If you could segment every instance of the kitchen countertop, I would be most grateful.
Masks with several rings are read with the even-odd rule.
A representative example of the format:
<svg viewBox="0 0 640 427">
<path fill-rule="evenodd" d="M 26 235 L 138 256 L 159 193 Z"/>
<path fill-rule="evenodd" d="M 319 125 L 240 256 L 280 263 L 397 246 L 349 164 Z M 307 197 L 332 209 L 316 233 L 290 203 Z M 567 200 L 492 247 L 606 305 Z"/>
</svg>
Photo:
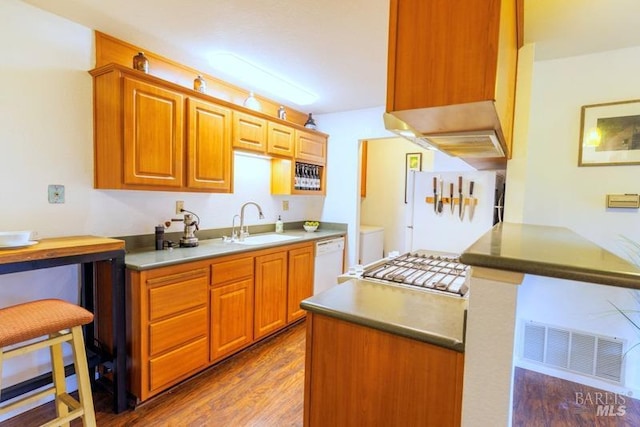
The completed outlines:
<svg viewBox="0 0 640 427">
<path fill-rule="evenodd" d="M 465 312 L 467 307 L 467 299 L 417 290 L 358 279 L 352 279 L 305 300 L 301 304 L 302 308 L 313 313 L 325 315 L 353 323 L 462 352 L 464 351 Z"/>
<path fill-rule="evenodd" d="M 287 231 L 281 235 L 294 236 L 298 238 L 285 241 L 264 244 L 250 245 L 229 242 L 225 242 L 219 238 L 199 241 L 199 246 L 191 248 L 179 248 L 160 250 L 146 250 L 130 253 L 125 256 L 125 264 L 127 268 L 134 270 L 144 270 L 204 259 L 280 246 L 319 240 L 342 236 L 346 234 L 343 230 L 319 229 L 314 232 L 307 232 L 303 230 L 295 231 Z M 262 234 L 254 234 L 251 236 L 257 236 Z M 262 233 L 266 235 L 275 233 Z"/>
<path fill-rule="evenodd" d="M 640 269 L 629 262 L 606 250 L 568 229 L 560 227 L 507 223 L 501 223 L 496 225 L 465 251 L 460 258 L 461 262 L 473 266 L 526 273 L 537 275 L 636 289 L 640 289 Z"/>
</svg>

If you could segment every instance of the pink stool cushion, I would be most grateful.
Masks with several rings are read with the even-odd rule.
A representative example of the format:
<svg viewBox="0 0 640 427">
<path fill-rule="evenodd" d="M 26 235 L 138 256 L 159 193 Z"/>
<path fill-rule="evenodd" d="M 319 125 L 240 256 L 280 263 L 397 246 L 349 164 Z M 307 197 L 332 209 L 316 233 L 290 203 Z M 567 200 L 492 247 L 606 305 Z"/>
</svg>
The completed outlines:
<svg viewBox="0 0 640 427">
<path fill-rule="evenodd" d="M 0 309 L 0 347 L 11 345 L 74 327 L 90 323 L 93 319 L 93 314 L 80 306 L 58 299 L 44 299 L 16 305 Z"/>
</svg>

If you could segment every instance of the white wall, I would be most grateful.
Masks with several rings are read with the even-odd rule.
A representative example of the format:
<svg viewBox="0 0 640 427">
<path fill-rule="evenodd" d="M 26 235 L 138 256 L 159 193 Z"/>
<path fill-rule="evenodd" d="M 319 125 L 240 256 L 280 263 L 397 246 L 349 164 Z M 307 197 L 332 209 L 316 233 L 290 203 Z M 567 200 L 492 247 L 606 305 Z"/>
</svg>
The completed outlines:
<svg viewBox="0 0 640 427">
<path fill-rule="evenodd" d="M 235 155 L 235 194 L 214 194 L 93 190 L 93 159 L 92 80 L 88 72 L 94 65 L 93 34 L 91 30 L 16 0 L 3 0 L 0 4 L 0 14 L 3 18 L 0 27 L 0 159 L 0 199 L 4 205 L 0 215 L 0 230 L 35 230 L 38 238 L 87 234 L 109 236 L 152 234 L 155 225 L 174 216 L 175 200 L 185 200 L 185 208 L 199 214 L 204 229 L 230 227 L 233 215 L 238 213 L 243 201 L 254 200 L 261 205 L 265 214 L 265 220 L 258 220 L 256 215 L 247 209 L 247 223 L 252 224 L 273 224 L 280 213 L 284 222 L 321 218 L 325 198 L 314 196 L 271 196 L 269 186 L 269 160 Z M 56 297 L 77 302 L 78 276 L 75 266 L 56 269 L 0 276 L 0 307 L 35 298 Z M 16 359 L 5 366 L 3 388 L 33 375 L 32 365 L 39 365 L 49 360 L 45 352 L 43 357 Z M 46 187 L 50 184 L 63 184 L 66 189 L 66 204 L 48 204 Z M 289 200 L 289 211 L 281 212 L 281 200 Z M 329 148 L 334 158 L 341 159 L 338 150 Z M 177 222 L 170 231 L 181 231 Z M 42 372 L 48 367 L 37 367 Z"/>
<path fill-rule="evenodd" d="M 406 242 L 407 211 L 410 205 L 406 204 L 403 191 L 405 187 L 405 173 L 406 153 L 422 153 L 422 171 L 433 171 L 434 152 L 424 149 L 403 138 L 385 138 L 368 140 L 367 173 L 367 196 L 361 199 L 360 224 L 380 226 L 384 228 L 384 238 L 383 253 L 386 254 L 391 251 L 407 252 L 409 248 Z"/>
<path fill-rule="evenodd" d="M 589 55 L 546 61 L 535 62 L 533 67 L 526 161 L 519 160 L 508 165 L 507 192 L 511 189 L 509 180 L 514 176 L 523 175 L 524 186 L 518 181 L 519 199 L 523 202 L 522 219 L 525 223 L 564 226 L 618 255 L 625 256 L 619 236 L 624 235 L 640 242 L 640 210 L 609 210 L 605 208 L 605 195 L 609 193 L 640 193 L 640 166 L 577 167 L 580 129 L 580 110 L 582 105 L 640 98 L 640 87 L 637 83 L 637 71 L 640 67 L 640 47 Z M 609 299 L 627 309 L 640 309 L 624 289 L 533 277 L 528 277 L 518 299 L 518 314 L 520 318 L 555 324 L 563 327 L 628 338 L 632 346 L 639 341 L 637 332 L 622 316 L 613 314 Z M 640 347 L 627 355 L 627 388 L 640 389 Z"/>
<path fill-rule="evenodd" d="M 382 122 L 383 107 L 374 108 L 345 112 L 320 115 L 315 119 L 319 129 L 330 135 L 327 163 L 327 195 L 322 215 L 324 221 L 348 223 L 347 260 L 347 265 L 353 265 L 357 263 L 357 256 L 356 252 L 358 239 L 360 188 L 359 148 L 360 140 L 394 136 L 386 130 Z"/>
<path fill-rule="evenodd" d="M 637 83 L 637 71 L 640 66 L 640 47 L 595 54 L 535 63 L 534 68 L 529 129 L 528 158 L 529 164 L 538 167 L 529 167 L 526 178 L 527 186 L 525 196 L 525 222 L 552 225 L 565 226 L 615 252 L 619 249 L 616 241 L 618 234 L 623 234 L 640 241 L 640 210 L 606 210 L 605 205 L 605 195 L 609 193 L 640 193 L 639 166 L 577 167 L 580 132 L 580 110 L 583 105 L 640 98 L 640 87 Z"/>
</svg>

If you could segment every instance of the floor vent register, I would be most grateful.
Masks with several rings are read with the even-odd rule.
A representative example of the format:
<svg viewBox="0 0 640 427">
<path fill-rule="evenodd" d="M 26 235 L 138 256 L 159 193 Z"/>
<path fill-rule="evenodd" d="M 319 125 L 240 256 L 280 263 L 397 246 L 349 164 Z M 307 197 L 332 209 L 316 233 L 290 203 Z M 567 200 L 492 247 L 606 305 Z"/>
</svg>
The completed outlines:
<svg viewBox="0 0 640 427">
<path fill-rule="evenodd" d="M 602 379 L 622 385 L 624 364 L 623 352 L 625 340 L 617 338 L 591 334 L 587 332 L 565 329 L 550 325 L 528 321 L 524 324 L 524 340 L 522 354 L 524 359 L 552 367 Z"/>
</svg>

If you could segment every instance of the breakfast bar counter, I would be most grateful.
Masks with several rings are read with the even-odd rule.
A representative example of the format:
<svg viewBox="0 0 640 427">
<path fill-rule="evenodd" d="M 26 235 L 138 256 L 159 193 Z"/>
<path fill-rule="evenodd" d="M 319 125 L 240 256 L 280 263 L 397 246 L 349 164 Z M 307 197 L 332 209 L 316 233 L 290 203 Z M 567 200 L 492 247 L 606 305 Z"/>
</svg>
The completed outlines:
<svg viewBox="0 0 640 427">
<path fill-rule="evenodd" d="M 460 257 L 462 262 L 471 266 L 471 280 L 465 344 L 465 356 L 462 425 L 511 425 L 512 414 L 513 363 L 516 346 L 517 310 L 519 289 L 523 283 L 533 286 L 546 278 L 563 279 L 555 282 L 561 285 L 564 280 L 583 282 L 585 287 L 594 284 L 640 290 L 640 268 L 591 242 L 568 229 L 560 227 L 507 223 L 499 223 L 466 250 Z M 567 310 L 572 310 L 572 305 L 580 302 L 568 300 L 565 305 Z"/>
<path fill-rule="evenodd" d="M 636 289 L 640 289 L 640 269 L 621 258 L 566 228 L 536 225 L 505 223 L 500 223 L 478 240 L 461 255 L 461 261 L 467 265 L 572 280 Z"/>
</svg>

